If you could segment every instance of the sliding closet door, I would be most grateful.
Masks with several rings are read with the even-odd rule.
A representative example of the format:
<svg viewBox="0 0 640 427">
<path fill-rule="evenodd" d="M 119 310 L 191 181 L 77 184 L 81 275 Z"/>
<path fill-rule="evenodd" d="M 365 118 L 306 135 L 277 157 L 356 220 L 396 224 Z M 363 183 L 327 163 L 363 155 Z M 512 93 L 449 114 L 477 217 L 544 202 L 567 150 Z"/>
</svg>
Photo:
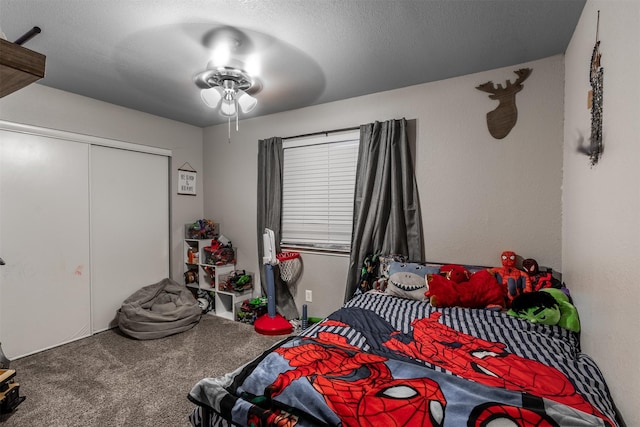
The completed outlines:
<svg viewBox="0 0 640 427">
<path fill-rule="evenodd" d="M 116 314 L 125 299 L 141 287 L 157 282 L 169 275 L 169 177 L 168 157 L 100 146 L 92 146 L 90 156 L 91 253 L 92 267 L 91 281 L 92 333 L 98 332 L 115 326 Z"/>
<path fill-rule="evenodd" d="M 16 358 L 90 335 L 90 281 L 89 222 L 88 145 L 49 137 L 0 130 L 0 256 L 7 264 L 0 267 L 0 338 L 3 350 L 9 358 Z"/>
</svg>

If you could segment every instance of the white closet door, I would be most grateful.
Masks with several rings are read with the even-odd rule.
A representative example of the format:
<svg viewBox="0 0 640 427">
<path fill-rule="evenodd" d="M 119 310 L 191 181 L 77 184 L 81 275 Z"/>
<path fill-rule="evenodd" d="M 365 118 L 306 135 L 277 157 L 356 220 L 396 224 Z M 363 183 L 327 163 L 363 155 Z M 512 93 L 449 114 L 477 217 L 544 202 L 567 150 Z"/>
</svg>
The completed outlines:
<svg viewBox="0 0 640 427">
<path fill-rule="evenodd" d="M 3 350 L 10 359 L 26 355 L 90 335 L 90 277 L 89 232 L 88 145 L 41 136 L 0 130 L 0 256 L 7 264 L 0 267 L 0 338 Z"/>
<path fill-rule="evenodd" d="M 91 253 L 92 271 L 91 280 L 92 332 L 95 333 L 116 326 L 116 314 L 125 299 L 141 287 L 157 282 L 169 275 L 169 178 L 168 157 L 99 146 L 92 146 L 90 155 L 91 195 Z"/>
</svg>

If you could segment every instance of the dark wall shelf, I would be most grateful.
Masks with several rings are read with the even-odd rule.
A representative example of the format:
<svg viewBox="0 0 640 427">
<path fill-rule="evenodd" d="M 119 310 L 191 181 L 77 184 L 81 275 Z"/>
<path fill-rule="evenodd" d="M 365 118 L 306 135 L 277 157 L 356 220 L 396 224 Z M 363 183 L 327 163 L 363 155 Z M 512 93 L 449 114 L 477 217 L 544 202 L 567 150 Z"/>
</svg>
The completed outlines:
<svg viewBox="0 0 640 427">
<path fill-rule="evenodd" d="M 22 88 L 44 77 L 46 57 L 39 53 L 30 50 L 20 45 L 1 39 L 0 40 L 0 98 L 1 98 Z"/>
</svg>

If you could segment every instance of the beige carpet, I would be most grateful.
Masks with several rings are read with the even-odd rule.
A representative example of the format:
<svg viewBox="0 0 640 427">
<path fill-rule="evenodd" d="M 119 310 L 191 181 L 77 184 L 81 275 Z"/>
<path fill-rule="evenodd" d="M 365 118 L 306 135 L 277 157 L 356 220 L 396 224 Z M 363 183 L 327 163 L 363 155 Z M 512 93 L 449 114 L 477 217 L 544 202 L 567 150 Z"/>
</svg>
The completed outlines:
<svg viewBox="0 0 640 427">
<path fill-rule="evenodd" d="M 256 333 L 252 326 L 205 314 L 195 327 L 188 331 L 158 340 L 140 341 L 128 338 L 115 329 L 11 362 L 11 369 L 17 370 L 16 380 L 20 385 L 20 394 L 27 398 L 13 413 L 0 417 L 1 427 L 28 426 L 189 426 L 188 415 L 195 406 L 186 398 L 190 389 L 200 378 L 220 376 L 249 361 L 285 337 L 281 336 L 264 336 Z"/>
</svg>

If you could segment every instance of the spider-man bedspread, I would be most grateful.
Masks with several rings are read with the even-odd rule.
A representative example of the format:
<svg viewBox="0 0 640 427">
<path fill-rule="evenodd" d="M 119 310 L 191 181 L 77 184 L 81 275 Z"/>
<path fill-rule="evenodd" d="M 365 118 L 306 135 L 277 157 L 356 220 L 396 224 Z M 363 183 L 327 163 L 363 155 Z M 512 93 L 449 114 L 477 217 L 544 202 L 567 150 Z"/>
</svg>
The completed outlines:
<svg viewBox="0 0 640 427">
<path fill-rule="evenodd" d="M 616 426 L 614 406 L 602 375 L 592 359 L 580 353 L 578 339 L 573 333 L 555 326 L 536 325 L 496 311 L 453 308 L 437 309 L 427 303 L 368 292 L 356 298 L 302 335 L 290 338 L 251 363 L 223 377 L 202 379 L 190 392 L 189 399 L 199 405 L 190 416 L 193 425 L 202 425 L 202 407 L 212 414 L 211 425 L 284 426 L 487 426 L 491 424 L 539 427 L 560 426 Z"/>
</svg>

